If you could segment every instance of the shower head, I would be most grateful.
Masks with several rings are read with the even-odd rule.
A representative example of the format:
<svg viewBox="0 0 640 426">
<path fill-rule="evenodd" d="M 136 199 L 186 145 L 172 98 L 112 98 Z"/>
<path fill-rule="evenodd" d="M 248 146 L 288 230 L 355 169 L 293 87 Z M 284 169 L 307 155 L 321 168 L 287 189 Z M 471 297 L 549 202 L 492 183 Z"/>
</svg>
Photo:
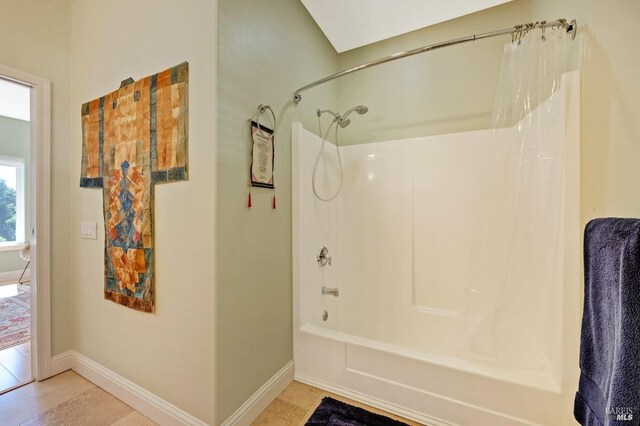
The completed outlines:
<svg viewBox="0 0 640 426">
<path fill-rule="evenodd" d="M 340 116 L 339 123 L 342 128 L 346 127 L 350 124 L 351 120 L 347 118 L 351 113 L 355 111 L 356 112 L 360 115 L 365 115 L 368 111 L 368 107 L 363 105 L 359 105 L 350 109 Z"/>
<path fill-rule="evenodd" d="M 361 115 L 366 114 L 368 111 L 368 107 L 363 105 L 359 105 L 357 106 L 352 108 L 345 112 L 345 113 L 340 117 L 344 119 L 354 111 Z"/>
<path fill-rule="evenodd" d="M 326 113 L 331 114 L 334 118 L 334 123 L 337 121 L 341 128 L 347 127 L 351 122 L 351 120 L 347 118 L 351 113 L 356 112 L 361 115 L 368 113 L 368 107 L 363 105 L 359 105 L 348 110 L 343 114 L 341 115 L 332 111 L 327 109 L 323 110 L 317 109 L 316 113 L 318 118 L 322 115 Z"/>
</svg>

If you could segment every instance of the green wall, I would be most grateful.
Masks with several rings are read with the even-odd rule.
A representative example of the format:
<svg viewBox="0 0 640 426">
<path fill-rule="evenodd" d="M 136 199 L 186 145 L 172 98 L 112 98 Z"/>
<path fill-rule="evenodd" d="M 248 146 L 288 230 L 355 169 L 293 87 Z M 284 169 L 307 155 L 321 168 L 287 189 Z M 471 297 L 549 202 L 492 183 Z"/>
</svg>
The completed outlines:
<svg viewBox="0 0 640 426">
<path fill-rule="evenodd" d="M 345 110 L 355 105 L 364 104 L 370 108 L 367 115 L 354 118 L 350 127 L 341 132 L 341 144 L 354 144 L 477 130 L 489 128 L 503 49 L 509 38 L 505 36 L 486 39 L 433 51 L 358 72 L 338 80 L 340 110 Z M 528 0 L 516 0 L 495 7 L 339 54 L 339 69 L 345 69 L 398 52 L 470 35 L 506 28 L 529 21 Z"/>
<path fill-rule="evenodd" d="M 216 89 L 217 1 L 149 0 L 71 1 L 71 73 L 73 80 L 71 91 L 72 118 L 70 159 L 73 238 L 67 252 L 72 262 L 71 269 L 73 296 L 67 303 L 73 307 L 74 350 L 209 425 L 214 423 L 214 271 L 215 205 Z M 184 61 L 189 62 L 189 127 L 188 131 L 189 171 L 188 180 L 155 185 L 152 190 L 154 242 L 153 251 L 155 313 L 147 314 L 104 300 L 104 237 L 103 190 L 79 187 L 82 157 L 82 133 L 80 105 L 116 89 L 124 77 L 138 80 Z M 79 238 L 80 221 L 98 222 L 97 240 Z M 166 417 L 158 423 L 171 424 Z M 196 424 L 186 419 L 184 424 Z"/>
<path fill-rule="evenodd" d="M 292 122 L 299 121 L 311 129 L 317 128 L 315 108 L 336 108 L 335 85 L 327 85 L 308 93 L 299 107 L 293 107 L 292 92 L 300 86 L 337 71 L 337 55 L 299 0 L 219 0 L 218 134 L 217 263 L 216 333 L 216 422 L 220 423 L 228 417 L 270 378 L 292 359 L 292 304 L 290 127 Z M 252 189 L 253 209 L 247 209 L 248 178 L 250 150 L 247 121 L 261 103 L 270 104 L 277 115 L 275 174 L 277 210 L 271 209 L 273 190 L 256 188 Z"/>
<path fill-rule="evenodd" d="M 640 35 L 640 2 L 633 0 L 620 0 L 613 2 L 605 2 L 598 0 L 530 0 L 530 8 L 532 17 L 562 16 L 578 19 L 578 39 L 583 45 L 581 71 L 581 213 L 583 224 L 595 217 L 619 216 L 640 217 L 640 199 L 637 188 L 640 177 L 638 162 L 640 158 L 640 126 L 638 122 L 637 107 L 640 103 L 640 81 L 637 74 L 640 69 L 640 56 L 635 46 Z"/>
<path fill-rule="evenodd" d="M 29 151 L 30 139 L 29 134 L 30 126 L 30 122 L 7 117 L 0 116 L 0 156 L 6 156 L 23 158 L 25 161 L 25 195 L 25 233 L 22 237 L 16 236 L 20 240 L 27 241 L 29 237 L 30 223 L 30 197 L 29 190 L 30 184 Z M 18 249 L 8 251 L 0 251 L 0 273 L 21 270 L 25 267 L 26 262 L 20 258 Z"/>
</svg>

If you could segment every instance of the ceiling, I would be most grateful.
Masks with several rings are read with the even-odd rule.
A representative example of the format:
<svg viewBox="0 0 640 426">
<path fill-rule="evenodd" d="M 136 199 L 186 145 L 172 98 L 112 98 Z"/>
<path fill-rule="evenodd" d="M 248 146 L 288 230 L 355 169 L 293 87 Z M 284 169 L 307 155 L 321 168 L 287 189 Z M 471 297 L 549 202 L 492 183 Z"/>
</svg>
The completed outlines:
<svg viewBox="0 0 640 426">
<path fill-rule="evenodd" d="M 511 0 L 355 0 L 301 0 L 307 9 L 338 53 L 349 50 L 462 16 L 511 1 Z"/>
</svg>

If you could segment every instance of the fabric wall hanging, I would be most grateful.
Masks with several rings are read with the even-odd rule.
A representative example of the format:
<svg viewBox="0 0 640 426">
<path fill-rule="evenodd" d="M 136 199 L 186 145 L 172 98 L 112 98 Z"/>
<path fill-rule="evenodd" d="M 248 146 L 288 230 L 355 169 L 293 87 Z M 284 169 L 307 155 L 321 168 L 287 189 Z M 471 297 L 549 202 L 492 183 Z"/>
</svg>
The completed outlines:
<svg viewBox="0 0 640 426">
<path fill-rule="evenodd" d="M 104 298 L 143 312 L 153 312 L 155 304 L 154 273 L 154 184 L 187 180 L 188 100 L 188 63 L 185 62 L 159 73 L 134 82 L 131 78 L 123 82 L 120 89 L 82 105 L 82 158 L 80 187 L 102 188 L 105 231 L 104 274 Z"/>
</svg>

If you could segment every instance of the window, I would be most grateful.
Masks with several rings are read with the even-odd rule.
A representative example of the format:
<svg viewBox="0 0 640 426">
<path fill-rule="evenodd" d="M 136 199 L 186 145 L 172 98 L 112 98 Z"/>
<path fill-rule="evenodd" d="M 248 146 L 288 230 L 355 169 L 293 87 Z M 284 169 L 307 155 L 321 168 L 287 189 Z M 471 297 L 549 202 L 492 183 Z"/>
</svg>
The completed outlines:
<svg viewBox="0 0 640 426">
<path fill-rule="evenodd" d="M 24 159 L 12 157 L 0 156 L 0 246 L 14 245 L 24 242 L 25 238 L 24 184 L 24 169 L 25 163 Z"/>
</svg>

